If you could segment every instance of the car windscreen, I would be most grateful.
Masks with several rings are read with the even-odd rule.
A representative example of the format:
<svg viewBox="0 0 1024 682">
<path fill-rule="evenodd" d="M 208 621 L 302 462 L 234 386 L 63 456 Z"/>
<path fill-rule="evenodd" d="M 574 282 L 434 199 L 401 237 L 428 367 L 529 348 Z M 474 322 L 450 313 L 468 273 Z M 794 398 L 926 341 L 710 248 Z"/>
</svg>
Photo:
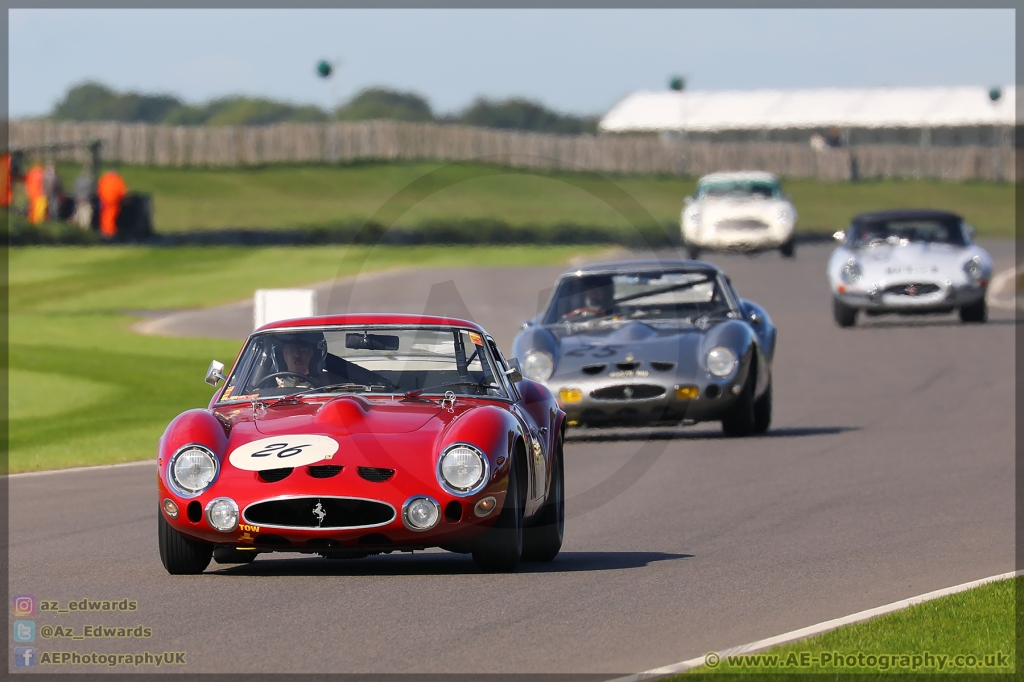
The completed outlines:
<svg viewBox="0 0 1024 682">
<path fill-rule="evenodd" d="M 227 382 L 221 401 L 247 400 L 288 395 L 303 391 L 311 395 L 322 393 L 405 393 L 422 390 L 424 395 L 452 392 L 457 395 L 508 398 L 497 379 L 495 366 L 480 333 L 467 329 L 411 327 L 345 327 L 320 330 L 279 330 L 258 334 L 251 337 Z"/>
<path fill-rule="evenodd" d="M 699 186 L 697 194 L 699 199 L 712 198 L 721 198 L 729 196 L 749 197 L 772 198 L 781 196 L 781 190 L 777 184 L 763 181 L 741 181 L 722 181 L 703 183 Z"/>
<path fill-rule="evenodd" d="M 639 318 L 677 320 L 729 312 L 731 308 L 728 298 L 714 271 L 682 271 L 643 272 L 580 276 L 566 278 L 560 283 L 544 318 L 544 324 L 560 324 L 602 319 Z"/>
<path fill-rule="evenodd" d="M 940 243 L 961 246 L 968 244 L 960 221 L 951 219 L 897 219 L 870 221 L 854 224 L 852 232 L 852 245 L 867 245 L 879 243 L 897 244 L 907 242 Z"/>
</svg>

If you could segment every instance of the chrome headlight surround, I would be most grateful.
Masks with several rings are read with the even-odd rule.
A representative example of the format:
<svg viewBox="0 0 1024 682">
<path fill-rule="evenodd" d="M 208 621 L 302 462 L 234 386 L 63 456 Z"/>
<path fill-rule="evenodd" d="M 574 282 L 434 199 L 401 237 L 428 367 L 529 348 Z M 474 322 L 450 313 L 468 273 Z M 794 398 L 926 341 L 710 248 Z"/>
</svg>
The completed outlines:
<svg viewBox="0 0 1024 682">
<path fill-rule="evenodd" d="M 708 371 L 714 376 L 718 378 L 725 378 L 733 373 L 738 365 L 738 360 L 736 354 L 729 348 L 722 346 L 716 346 L 708 351 L 705 360 L 705 365 Z"/>
<path fill-rule="evenodd" d="M 237 504 L 233 499 L 226 497 L 219 497 L 210 501 L 205 507 L 204 512 L 207 522 L 211 527 L 220 532 L 229 533 L 237 529 L 240 519 L 240 512 Z M 216 514 L 220 514 L 225 505 L 227 506 L 228 516 L 228 523 L 218 525 L 214 520 Z"/>
<path fill-rule="evenodd" d="M 431 497 L 424 495 L 416 495 L 406 500 L 401 509 L 403 525 L 409 530 L 415 532 L 424 532 L 435 528 L 439 523 L 441 519 L 441 509 L 439 503 Z M 428 525 L 420 526 L 412 522 L 410 514 L 410 508 L 415 504 L 421 503 L 426 504 L 433 508 L 433 519 Z"/>
<path fill-rule="evenodd" d="M 840 276 L 843 282 L 847 284 L 852 284 L 859 281 L 863 275 L 863 271 L 857 259 L 851 258 L 843 266 L 840 272 Z"/>
<path fill-rule="evenodd" d="M 463 442 L 456 442 L 445 447 L 442 451 L 437 463 L 436 472 L 437 479 L 441 487 L 450 494 L 457 497 L 467 497 L 475 494 L 482 490 L 489 480 L 489 460 L 481 449 L 471 444 Z M 444 465 L 446 457 L 453 454 L 457 450 L 467 450 L 476 456 L 480 463 L 480 473 L 477 479 L 467 486 L 458 486 L 448 481 L 444 474 Z"/>
<path fill-rule="evenodd" d="M 220 461 L 209 447 L 198 443 L 190 443 L 179 448 L 169 459 L 166 471 L 166 480 L 169 487 L 182 498 L 194 498 L 206 491 L 219 477 Z M 181 456 L 194 451 L 205 456 L 210 460 L 213 471 L 207 482 L 200 487 L 196 488 L 187 487 L 180 482 L 175 474 L 175 467 Z"/>
<path fill-rule="evenodd" d="M 976 255 L 974 257 L 965 262 L 962 268 L 968 280 L 971 284 L 976 285 L 985 278 L 985 270 L 980 257 Z"/>
<path fill-rule="evenodd" d="M 543 382 L 550 378 L 553 372 L 554 365 L 552 356 L 546 352 L 538 350 L 532 350 L 526 353 L 522 366 L 522 374 L 527 378 L 534 381 Z"/>
</svg>

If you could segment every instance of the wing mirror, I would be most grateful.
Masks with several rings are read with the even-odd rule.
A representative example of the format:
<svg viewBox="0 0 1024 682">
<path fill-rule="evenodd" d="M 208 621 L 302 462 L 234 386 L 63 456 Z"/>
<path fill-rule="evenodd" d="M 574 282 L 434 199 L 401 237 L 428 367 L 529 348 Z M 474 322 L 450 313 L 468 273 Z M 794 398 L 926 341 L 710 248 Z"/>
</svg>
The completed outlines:
<svg viewBox="0 0 1024 682">
<path fill-rule="evenodd" d="M 208 367 L 205 378 L 205 382 L 210 385 L 216 387 L 219 382 L 224 380 L 227 378 L 223 375 L 224 365 L 216 360 L 213 360 Z"/>
<path fill-rule="evenodd" d="M 844 230 L 840 230 L 833 233 L 833 239 L 838 242 L 842 243 L 845 239 L 846 234 Z"/>
<path fill-rule="evenodd" d="M 973 225 L 965 224 L 964 226 L 964 230 L 969 240 L 973 241 L 975 237 L 977 230 Z"/>
<path fill-rule="evenodd" d="M 507 361 L 510 368 L 505 371 L 506 375 L 512 383 L 519 383 L 523 378 L 519 361 L 515 357 Z"/>
<path fill-rule="evenodd" d="M 687 196 L 686 198 L 685 196 L 684 202 L 685 204 L 689 204 L 693 202 L 694 200 L 695 199 L 691 196 Z"/>
</svg>

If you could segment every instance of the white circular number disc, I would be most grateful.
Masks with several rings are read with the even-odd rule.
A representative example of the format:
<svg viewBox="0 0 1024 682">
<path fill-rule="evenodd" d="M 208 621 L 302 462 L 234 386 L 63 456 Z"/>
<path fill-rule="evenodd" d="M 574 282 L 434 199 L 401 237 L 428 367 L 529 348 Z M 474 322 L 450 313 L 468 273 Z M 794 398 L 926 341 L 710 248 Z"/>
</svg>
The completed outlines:
<svg viewBox="0 0 1024 682">
<path fill-rule="evenodd" d="M 328 436 L 310 435 L 288 435 L 260 439 L 243 445 L 232 451 L 228 459 L 235 468 L 251 471 L 261 471 L 280 468 L 304 466 L 327 459 L 331 459 L 340 446 L 336 441 Z"/>
</svg>

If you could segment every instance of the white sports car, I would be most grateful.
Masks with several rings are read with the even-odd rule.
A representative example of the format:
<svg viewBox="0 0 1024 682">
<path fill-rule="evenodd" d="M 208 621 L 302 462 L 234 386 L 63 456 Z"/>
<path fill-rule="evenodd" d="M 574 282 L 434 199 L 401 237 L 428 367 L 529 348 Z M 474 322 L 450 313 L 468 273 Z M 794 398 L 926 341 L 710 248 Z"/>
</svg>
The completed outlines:
<svg viewBox="0 0 1024 682">
<path fill-rule="evenodd" d="M 792 257 L 795 251 L 793 235 L 797 214 L 791 202 L 782 193 L 778 178 L 772 173 L 755 171 L 708 174 L 699 180 L 695 197 L 687 197 L 681 215 L 682 236 L 690 258 L 698 259 L 702 250 L 730 250 L 757 251 L 779 249 L 783 256 Z"/>
<path fill-rule="evenodd" d="M 861 309 L 868 315 L 893 314 L 949 313 L 957 309 L 962 322 L 986 322 L 987 314 L 985 297 L 992 270 L 992 261 L 988 253 L 972 241 L 973 228 L 965 224 L 958 214 L 935 210 L 893 210 L 861 214 L 855 217 L 848 229 L 834 234 L 841 243 L 832 254 L 827 269 L 832 294 L 835 321 L 841 327 L 853 326 Z"/>
</svg>

